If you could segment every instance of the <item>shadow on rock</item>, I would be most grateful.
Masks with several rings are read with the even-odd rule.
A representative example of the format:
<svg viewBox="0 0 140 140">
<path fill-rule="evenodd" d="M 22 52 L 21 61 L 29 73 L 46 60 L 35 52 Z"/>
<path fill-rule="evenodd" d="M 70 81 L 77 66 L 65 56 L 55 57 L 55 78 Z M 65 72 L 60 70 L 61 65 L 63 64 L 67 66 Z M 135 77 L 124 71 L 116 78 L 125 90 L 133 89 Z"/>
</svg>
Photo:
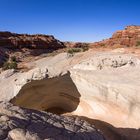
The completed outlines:
<svg viewBox="0 0 140 140">
<path fill-rule="evenodd" d="M 37 140 L 43 140 L 49 138 L 50 138 L 53 140 L 105 140 L 101 133 L 96 130 L 93 125 L 91 125 L 80 119 L 78 118 L 80 117 L 76 117 L 58 116 L 51 113 L 47 113 L 31 110 L 25 110 L 24 115 L 26 116 L 22 116 L 22 118 L 19 117 L 19 114 L 17 117 L 15 116 L 10 117 L 10 121 L 9 122 L 11 130 L 13 130 L 17 128 L 21 129 L 26 132 L 25 133 L 23 136 L 28 139 L 29 137 L 30 139 L 36 137 Z"/>
<path fill-rule="evenodd" d="M 140 140 L 140 129 L 128 128 L 117 128 L 110 124 L 99 120 L 91 119 L 81 116 L 83 117 L 79 117 L 84 120 L 85 120 L 91 124 L 95 125 L 95 127 L 101 131 L 107 140 Z"/>
</svg>

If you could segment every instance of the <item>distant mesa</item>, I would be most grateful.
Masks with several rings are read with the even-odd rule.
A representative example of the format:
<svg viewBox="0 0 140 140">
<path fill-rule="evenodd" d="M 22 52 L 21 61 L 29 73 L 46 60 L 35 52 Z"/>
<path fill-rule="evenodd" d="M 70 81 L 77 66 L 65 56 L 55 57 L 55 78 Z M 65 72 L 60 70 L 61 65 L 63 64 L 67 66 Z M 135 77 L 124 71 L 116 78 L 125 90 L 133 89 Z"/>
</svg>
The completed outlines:
<svg viewBox="0 0 140 140">
<path fill-rule="evenodd" d="M 81 46 L 85 43 L 79 42 L 69 42 L 71 41 L 63 42 L 58 40 L 53 37 L 55 36 L 40 34 L 36 34 L 32 35 L 26 34 L 20 34 L 8 32 L 0 32 L 0 47 L 16 49 L 24 48 L 33 49 L 47 49 L 56 50 L 62 48 L 68 47 L 72 47 L 76 48 Z M 137 46 L 139 41 L 140 41 L 140 26 L 132 25 L 133 26 L 128 26 L 123 30 L 117 31 L 113 34 L 111 38 L 103 40 L 98 42 L 92 43 L 86 43 L 87 44 L 91 47 L 111 47 L 115 48 L 122 47 L 130 47 Z"/>
<path fill-rule="evenodd" d="M 23 48 L 36 49 L 52 49 L 57 50 L 55 49 L 63 48 L 65 47 L 63 43 L 63 42 L 60 41 L 54 38 L 53 36 L 40 34 L 31 35 L 27 34 L 19 34 L 8 32 L 0 32 L 0 47 L 10 48 L 15 49 Z"/>
</svg>

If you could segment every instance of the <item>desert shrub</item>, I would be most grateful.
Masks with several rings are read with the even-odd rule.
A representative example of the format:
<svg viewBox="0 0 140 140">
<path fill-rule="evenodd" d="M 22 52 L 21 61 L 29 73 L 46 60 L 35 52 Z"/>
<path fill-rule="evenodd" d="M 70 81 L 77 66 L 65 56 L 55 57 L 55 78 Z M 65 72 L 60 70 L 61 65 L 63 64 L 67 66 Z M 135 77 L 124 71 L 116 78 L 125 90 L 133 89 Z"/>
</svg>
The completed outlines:
<svg viewBox="0 0 140 140">
<path fill-rule="evenodd" d="M 72 48 L 68 50 L 67 53 L 68 57 L 70 57 L 74 56 L 74 54 L 82 51 L 81 48 Z"/>
<path fill-rule="evenodd" d="M 140 41 L 137 41 L 136 46 L 139 46 L 140 48 Z"/>
<path fill-rule="evenodd" d="M 78 48 L 82 49 L 83 52 L 88 50 L 89 48 L 89 44 L 87 43 L 76 43 L 74 46 L 74 48 Z"/>
<path fill-rule="evenodd" d="M 90 50 L 89 49 L 89 45 L 87 43 L 83 43 L 82 46 L 83 52 Z"/>
<path fill-rule="evenodd" d="M 16 56 L 12 56 L 11 59 L 12 62 L 16 62 L 17 61 Z"/>
<path fill-rule="evenodd" d="M 73 54 L 74 53 L 72 49 L 70 49 L 66 52 L 69 54 Z"/>
<path fill-rule="evenodd" d="M 81 48 L 72 48 L 68 50 L 67 53 L 71 54 L 79 52 L 81 52 Z"/>
<path fill-rule="evenodd" d="M 81 49 L 79 48 L 73 48 L 70 50 L 74 53 L 81 52 Z"/>
<path fill-rule="evenodd" d="M 89 50 L 89 47 L 84 47 L 83 49 L 83 53 L 84 52 Z"/>
<path fill-rule="evenodd" d="M 3 70 L 12 69 L 17 69 L 17 63 L 13 61 L 9 61 L 11 62 L 5 62 L 3 65 L 3 69 L 2 67 Z"/>
</svg>

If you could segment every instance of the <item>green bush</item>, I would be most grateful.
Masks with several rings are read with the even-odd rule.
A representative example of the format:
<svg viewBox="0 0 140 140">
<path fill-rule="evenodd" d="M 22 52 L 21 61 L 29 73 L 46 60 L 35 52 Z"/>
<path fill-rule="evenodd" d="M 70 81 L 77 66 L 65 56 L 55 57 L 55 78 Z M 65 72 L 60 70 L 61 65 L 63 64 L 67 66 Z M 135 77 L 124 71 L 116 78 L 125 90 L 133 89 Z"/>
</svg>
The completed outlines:
<svg viewBox="0 0 140 140">
<path fill-rule="evenodd" d="M 12 69 L 17 69 L 17 63 L 13 61 L 9 62 L 5 62 L 3 65 L 3 70 Z"/>
<path fill-rule="evenodd" d="M 78 48 L 82 49 L 83 52 L 88 50 L 89 48 L 89 43 L 76 43 L 74 46 L 74 48 Z"/>
<path fill-rule="evenodd" d="M 67 53 L 68 57 L 70 57 L 74 56 L 74 54 L 82 51 L 81 48 L 72 48 L 68 50 Z"/>
<path fill-rule="evenodd" d="M 85 43 L 85 45 L 84 43 L 82 47 L 83 51 L 84 52 L 89 50 L 89 45 Z"/>
<path fill-rule="evenodd" d="M 140 46 L 140 41 L 137 41 L 137 42 L 136 46 Z"/>
<path fill-rule="evenodd" d="M 84 52 L 88 50 L 89 50 L 89 45 L 85 43 L 79 45 L 82 45 L 78 48 L 69 48 L 71 49 L 67 50 L 67 53 L 69 57 L 74 55 L 76 53 L 84 51 L 82 52 Z"/>
<path fill-rule="evenodd" d="M 72 49 L 70 49 L 66 52 L 69 54 L 73 54 L 74 53 Z"/>
<path fill-rule="evenodd" d="M 79 48 L 72 48 L 71 52 L 72 50 L 74 53 L 81 52 L 81 49 Z"/>
<path fill-rule="evenodd" d="M 81 48 L 72 48 L 68 50 L 67 53 L 71 54 L 79 52 L 81 52 Z"/>
</svg>

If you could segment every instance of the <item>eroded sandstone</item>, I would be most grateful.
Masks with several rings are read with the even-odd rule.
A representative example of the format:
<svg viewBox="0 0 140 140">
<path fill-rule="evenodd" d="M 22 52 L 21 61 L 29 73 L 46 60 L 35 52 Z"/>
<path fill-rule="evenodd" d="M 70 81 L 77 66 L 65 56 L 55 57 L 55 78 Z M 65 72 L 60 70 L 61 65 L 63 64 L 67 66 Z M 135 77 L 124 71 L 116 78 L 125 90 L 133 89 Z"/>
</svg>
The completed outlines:
<svg viewBox="0 0 140 140">
<path fill-rule="evenodd" d="M 5 101 L 9 101 L 12 99 L 13 103 L 27 108 L 31 108 L 41 110 L 46 110 L 51 111 L 54 113 L 63 114 L 63 111 L 75 115 L 85 116 L 93 119 L 97 119 L 102 120 L 111 124 L 117 127 L 130 128 L 139 128 L 140 126 L 139 120 L 140 112 L 140 105 L 139 86 L 140 77 L 139 73 L 140 67 L 140 60 L 132 54 L 124 54 L 113 51 L 111 52 L 100 52 L 95 54 L 87 52 L 85 53 L 80 53 L 74 56 L 69 58 L 66 53 L 64 53 L 51 57 L 44 58 L 34 62 L 28 64 L 34 68 L 26 72 L 22 73 L 8 72 L 2 73 L 0 77 L 1 81 L 0 82 L 2 88 L 0 92 L 1 97 L 0 99 Z M 58 113 L 54 111 L 59 110 Z M 67 74 L 70 73 L 70 76 Z"/>
<path fill-rule="evenodd" d="M 140 40 L 140 26 L 132 25 L 133 26 L 128 26 L 123 30 L 116 31 L 112 36 L 111 38 L 103 40 L 104 41 L 97 42 L 92 44 L 92 46 L 97 47 L 115 47 L 113 48 L 120 47 L 132 47 L 137 46 L 140 44 L 138 43 Z"/>
<path fill-rule="evenodd" d="M 111 54 L 107 57 L 105 57 L 109 54 L 99 54 L 99 55 L 84 61 L 79 64 L 74 66 L 74 67 L 71 71 L 71 76 L 80 94 L 81 94 L 80 103 L 76 111 L 81 116 L 85 111 L 90 112 L 86 116 L 91 118 L 95 118 L 112 124 L 119 127 L 123 127 L 138 128 L 140 127 L 140 123 L 138 123 L 140 119 L 140 101 L 139 91 L 140 83 L 140 76 L 139 72 L 140 70 L 139 59 L 131 57 L 127 55 L 117 55 Z"/>
</svg>

